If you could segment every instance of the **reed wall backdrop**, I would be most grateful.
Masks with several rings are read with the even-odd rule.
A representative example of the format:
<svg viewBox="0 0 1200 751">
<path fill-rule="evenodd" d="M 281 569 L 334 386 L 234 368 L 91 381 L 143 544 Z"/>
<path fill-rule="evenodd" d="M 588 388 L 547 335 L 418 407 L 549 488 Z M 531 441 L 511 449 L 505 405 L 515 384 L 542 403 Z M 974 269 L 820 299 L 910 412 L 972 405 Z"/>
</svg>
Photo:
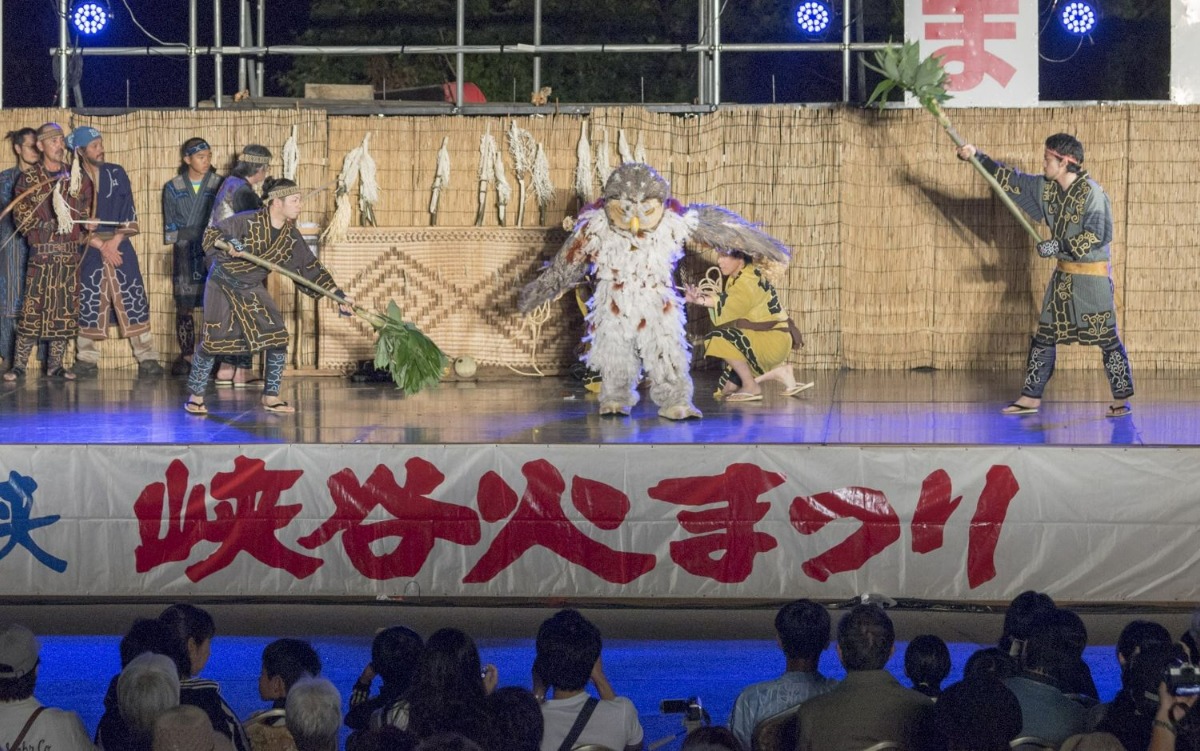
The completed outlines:
<svg viewBox="0 0 1200 751">
<path fill-rule="evenodd" d="M 1020 369 L 1053 263 L 1039 259 L 1022 231 L 971 168 L 957 160 L 951 143 L 924 111 L 735 106 L 701 117 L 652 113 L 635 107 L 598 109 L 585 118 L 552 113 L 534 117 L 332 117 L 315 110 L 144 111 L 113 117 L 84 117 L 60 110 L 1 110 L 3 130 L 55 120 L 67 127 L 91 124 L 103 133 L 108 160 L 123 165 L 133 181 L 142 230 L 134 242 L 146 273 L 157 341 L 166 361 L 175 356 L 169 248 L 162 243 L 160 189 L 180 165 L 178 146 L 192 135 L 207 138 L 221 173 L 244 144 L 265 144 L 275 155 L 272 172 L 282 174 L 282 146 L 295 129 L 300 154 L 299 183 L 312 191 L 300 221 L 324 227 L 333 213 L 337 175 L 348 152 L 368 139 L 381 195 L 375 210 L 377 229 L 362 231 L 355 187 L 351 229 L 342 242 L 324 242 L 318 251 L 344 289 L 380 306 L 393 299 L 452 354 L 469 354 L 486 363 L 559 371 L 572 363 L 581 331 L 573 300 L 561 301 L 535 347 L 512 308 L 516 292 L 557 248 L 563 222 L 599 191 L 601 173 L 620 164 L 622 147 L 645 158 L 667 178 L 680 201 L 722 204 L 765 226 L 794 250 L 792 266 L 777 273 L 779 287 L 808 344 L 794 359 L 803 368 L 908 369 Z M 953 111 L 958 130 L 992 157 L 1028 171 L 1040 172 L 1043 139 L 1053 132 L 1075 133 L 1086 146 L 1085 166 L 1111 196 L 1114 212 L 1113 270 L 1120 324 L 1135 370 L 1200 367 L 1200 260 L 1199 106 L 1115 105 L 1087 107 Z M 346 368 L 371 340 L 369 331 L 334 321 L 332 305 L 297 297 L 284 279 L 276 283 L 282 308 L 299 323 L 292 361 L 295 365 Z M 554 192 L 542 207 L 532 192 L 530 175 L 516 175 L 505 134 L 514 125 L 530 132 L 546 153 Z M 481 137 L 494 137 L 511 193 L 501 226 L 496 183 L 480 180 Z M 431 194 L 443 142 L 450 159 L 450 179 L 441 191 L 432 235 Z M 1095 367 L 1100 354 L 1091 348 L 1062 348 L 1058 367 Z M 128 344 L 114 339 L 104 345 L 103 367 L 133 367 Z M 582 137 L 593 167 L 582 197 L 574 187 Z M 685 273 L 698 274 L 704 266 L 691 261 Z M 481 190 L 487 201 L 477 227 Z"/>
</svg>

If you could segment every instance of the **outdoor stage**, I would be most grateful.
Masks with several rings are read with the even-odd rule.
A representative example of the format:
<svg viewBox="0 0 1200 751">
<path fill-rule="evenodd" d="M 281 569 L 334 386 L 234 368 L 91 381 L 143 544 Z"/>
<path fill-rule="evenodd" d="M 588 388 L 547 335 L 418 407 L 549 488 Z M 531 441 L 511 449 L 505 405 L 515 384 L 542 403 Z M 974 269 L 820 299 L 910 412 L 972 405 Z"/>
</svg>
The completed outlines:
<svg viewBox="0 0 1200 751">
<path fill-rule="evenodd" d="M 790 399 L 769 383 L 762 402 L 728 404 L 711 398 L 714 371 L 696 373 L 701 420 L 674 422 L 659 418 L 646 396 L 629 418 L 599 417 L 595 398 L 571 379 L 509 377 L 447 384 L 411 397 L 385 384 L 355 384 L 338 377 L 287 377 L 282 396 L 300 409 L 296 415 L 267 414 L 254 390 L 211 389 L 207 418 L 185 414 L 183 379 L 136 379 L 132 371 L 105 371 L 98 380 L 65 383 L 36 378 L 0 389 L 0 424 L 4 425 L 0 493 L 0 560 L 0 596 L 77 597 L 385 598 L 436 601 L 722 603 L 808 596 L 835 602 L 873 591 L 898 599 L 996 603 L 1032 587 L 1064 601 L 1157 605 L 1195 600 L 1194 577 L 1176 575 L 1200 564 L 1194 532 L 1200 520 L 1200 392 L 1193 374 L 1139 374 L 1132 416 L 1106 418 L 1107 385 L 1098 369 L 1057 373 L 1041 414 L 1017 417 L 998 413 L 1016 394 L 1018 373 L 801 371 L 817 387 Z"/>
</svg>

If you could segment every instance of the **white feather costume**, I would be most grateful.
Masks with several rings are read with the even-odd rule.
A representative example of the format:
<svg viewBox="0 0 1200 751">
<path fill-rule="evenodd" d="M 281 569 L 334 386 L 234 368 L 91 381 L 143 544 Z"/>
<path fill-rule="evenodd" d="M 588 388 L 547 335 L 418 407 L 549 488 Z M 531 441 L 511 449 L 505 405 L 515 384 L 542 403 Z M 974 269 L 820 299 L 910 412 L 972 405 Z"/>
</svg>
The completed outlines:
<svg viewBox="0 0 1200 751">
<path fill-rule="evenodd" d="M 638 400 L 636 385 L 643 369 L 651 382 L 650 395 L 664 418 L 679 419 L 702 416 L 694 405 L 684 300 L 675 287 L 674 273 L 687 245 L 743 252 L 755 257 L 786 263 L 790 254 L 782 244 L 727 209 L 699 204 L 685 207 L 670 197 L 669 185 L 654 169 L 645 164 L 627 163 L 612 172 L 599 201 L 582 210 L 571 234 L 543 274 L 523 289 L 517 307 L 524 313 L 580 284 L 590 271 L 594 278 L 594 292 L 588 303 L 586 364 L 601 375 L 600 414 L 628 415 Z"/>
</svg>

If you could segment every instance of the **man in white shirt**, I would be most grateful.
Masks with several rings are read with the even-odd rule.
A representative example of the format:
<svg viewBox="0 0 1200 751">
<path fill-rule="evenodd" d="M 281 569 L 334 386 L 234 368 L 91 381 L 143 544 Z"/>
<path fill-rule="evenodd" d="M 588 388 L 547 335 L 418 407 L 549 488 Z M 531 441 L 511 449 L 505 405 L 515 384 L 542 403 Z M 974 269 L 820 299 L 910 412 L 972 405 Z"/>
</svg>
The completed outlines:
<svg viewBox="0 0 1200 751">
<path fill-rule="evenodd" d="M 45 707 L 33 696 L 39 661 L 40 647 L 31 630 L 16 624 L 0 625 L 0 747 L 15 751 L 34 751 L 38 749 L 52 749 L 56 751 L 93 751 L 94 747 L 78 715 L 74 712 Z"/>
<path fill-rule="evenodd" d="M 598 745 L 616 751 L 642 751 L 643 731 L 635 708 L 629 699 L 616 696 L 603 671 L 601 660 L 602 639 L 599 630 L 575 610 L 567 609 L 559 612 L 542 623 L 536 639 L 536 656 L 533 668 L 534 693 L 541 699 L 544 729 L 540 751 L 566 751 L 581 745 Z M 599 699 L 590 697 L 586 689 L 589 680 L 594 685 Z"/>
</svg>

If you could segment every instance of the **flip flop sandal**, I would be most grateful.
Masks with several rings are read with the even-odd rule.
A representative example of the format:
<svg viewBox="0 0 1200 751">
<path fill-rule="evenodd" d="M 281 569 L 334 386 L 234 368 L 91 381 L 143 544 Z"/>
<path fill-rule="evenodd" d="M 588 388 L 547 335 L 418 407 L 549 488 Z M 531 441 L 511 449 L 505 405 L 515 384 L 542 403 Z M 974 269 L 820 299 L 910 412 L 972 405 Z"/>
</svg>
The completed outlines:
<svg viewBox="0 0 1200 751">
<path fill-rule="evenodd" d="M 782 394 L 786 396 L 794 396 L 802 392 L 815 386 L 814 381 L 809 383 L 800 383 L 790 388 L 785 389 Z"/>
<path fill-rule="evenodd" d="M 1006 415 L 1026 415 L 1038 413 L 1039 409 L 1038 407 L 1032 407 L 1023 405 L 1013 402 L 1008 405 L 1001 410 L 1001 414 Z"/>
<path fill-rule="evenodd" d="M 253 386 L 257 387 L 265 382 L 263 378 L 255 377 L 244 381 L 232 381 L 232 386 L 237 389 L 245 388 L 249 388 Z"/>
<path fill-rule="evenodd" d="M 1132 413 L 1132 408 L 1128 405 L 1117 407 L 1109 405 L 1106 417 L 1113 418 L 1127 416 Z"/>
<path fill-rule="evenodd" d="M 15 382 L 24 379 L 26 374 L 24 368 L 13 368 L 4 373 L 2 377 L 5 382 Z"/>
<path fill-rule="evenodd" d="M 289 403 L 285 401 L 280 401 L 269 404 L 263 404 L 263 409 L 269 412 L 277 414 L 290 414 L 295 412 L 294 408 L 290 407 Z"/>
<path fill-rule="evenodd" d="M 726 401 L 731 402 L 743 402 L 760 401 L 764 399 L 762 393 L 754 394 L 743 392 L 734 392 L 726 397 Z"/>
<path fill-rule="evenodd" d="M 190 396 L 184 405 L 185 411 L 190 414 L 197 415 L 208 415 L 208 410 L 206 404 L 201 401 L 196 401 L 192 398 Z"/>
<path fill-rule="evenodd" d="M 45 377 L 58 380 L 74 381 L 77 377 L 75 373 L 63 367 L 59 367 L 48 371 L 45 373 Z"/>
</svg>

